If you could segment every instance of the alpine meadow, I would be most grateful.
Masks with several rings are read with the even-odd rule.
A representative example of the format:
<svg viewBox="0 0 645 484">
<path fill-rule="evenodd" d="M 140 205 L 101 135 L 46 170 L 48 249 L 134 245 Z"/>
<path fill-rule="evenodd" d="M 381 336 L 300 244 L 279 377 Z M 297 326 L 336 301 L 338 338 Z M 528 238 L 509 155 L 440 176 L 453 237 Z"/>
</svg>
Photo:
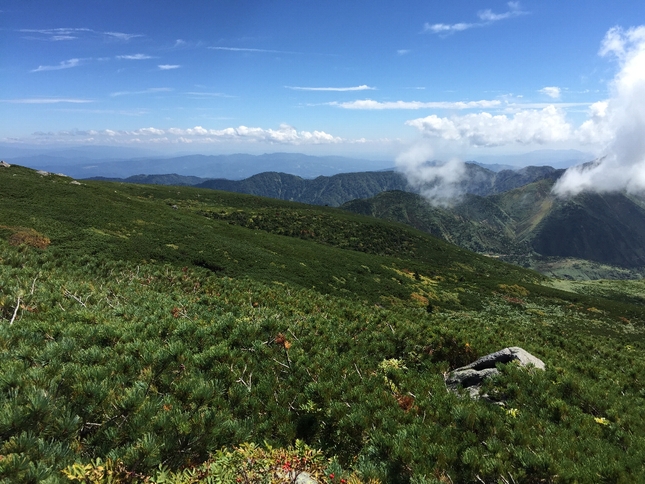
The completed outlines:
<svg viewBox="0 0 645 484">
<path fill-rule="evenodd" d="M 645 1 L 441 0 L 208 0 L 0 0 L 0 484 L 645 484 Z"/>
<path fill-rule="evenodd" d="M 642 385 L 645 313 L 643 281 L 560 281 L 455 247 L 409 227 L 328 208 L 205 189 L 74 180 L 13 165 L 0 168 L 0 235 L 0 345 L 0 475 L 5 482 L 271 482 L 305 472 L 318 482 L 631 482 L 645 479 L 645 392 Z M 520 346 L 546 362 L 546 372 L 501 364 L 499 377 L 484 383 L 488 398 L 476 399 L 446 391 L 445 373 L 507 346 Z"/>
</svg>

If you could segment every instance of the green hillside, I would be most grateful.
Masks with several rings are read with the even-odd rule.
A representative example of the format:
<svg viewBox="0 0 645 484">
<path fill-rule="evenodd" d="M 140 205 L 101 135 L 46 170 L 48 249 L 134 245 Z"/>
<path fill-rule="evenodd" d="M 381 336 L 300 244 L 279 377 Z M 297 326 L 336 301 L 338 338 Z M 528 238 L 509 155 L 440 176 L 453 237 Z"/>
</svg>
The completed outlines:
<svg viewBox="0 0 645 484">
<path fill-rule="evenodd" d="M 0 478 L 4 482 L 70 482 L 62 470 L 86 482 L 104 482 L 90 477 L 113 470 L 113 482 L 250 482 L 249 466 L 288 469 L 296 455 L 323 482 L 633 482 L 645 479 L 645 394 L 642 388 L 645 311 L 641 281 L 563 285 L 530 271 L 463 250 L 408 227 L 334 209 L 196 188 L 81 182 L 13 166 L 0 170 Z M 505 346 L 521 346 L 546 362 L 547 372 L 526 371 L 509 364 L 487 389 L 503 406 L 446 392 L 443 373 Z M 246 441 L 266 448 L 266 459 L 251 451 Z M 324 452 L 324 460 L 305 448 L 302 443 Z"/>
<path fill-rule="evenodd" d="M 571 277 L 597 274 L 616 277 L 632 275 L 645 267 L 645 209 L 641 199 L 623 194 L 582 194 L 571 199 L 558 199 L 551 192 L 554 180 L 547 178 L 506 192 L 484 197 L 468 194 L 452 207 L 433 207 L 418 195 L 400 192 L 386 192 L 367 200 L 357 200 L 346 203 L 341 208 L 353 212 L 404 223 L 476 252 L 490 254 L 524 266 L 538 268 L 546 273 L 557 273 Z M 571 257 L 575 262 L 565 263 Z"/>
<path fill-rule="evenodd" d="M 199 187 L 256 195 L 311 204 L 337 206 L 349 200 L 370 197 L 383 191 L 398 189 L 403 190 L 407 188 L 407 182 L 404 176 L 393 171 L 346 173 L 331 176 L 320 176 L 313 179 L 305 179 L 298 176 L 274 172 L 264 172 L 240 181 L 218 179 L 206 181 L 197 185 Z"/>
</svg>

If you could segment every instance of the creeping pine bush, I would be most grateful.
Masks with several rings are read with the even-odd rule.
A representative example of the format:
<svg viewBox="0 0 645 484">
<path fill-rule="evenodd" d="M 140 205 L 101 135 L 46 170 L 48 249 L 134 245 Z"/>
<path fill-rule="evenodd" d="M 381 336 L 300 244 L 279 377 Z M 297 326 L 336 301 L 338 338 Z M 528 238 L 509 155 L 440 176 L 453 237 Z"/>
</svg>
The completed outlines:
<svg viewBox="0 0 645 484">
<path fill-rule="evenodd" d="M 358 216 L 344 215 L 337 224 L 329 212 L 252 198 L 174 187 L 144 187 L 90 183 L 75 187 L 53 177 L 32 177 L 29 171 L 6 172 L 12 181 L 3 185 L 0 209 L 2 223 L 15 228 L 24 221 L 52 242 L 46 249 L 7 241 L 13 232 L 0 229 L 0 480 L 4 482 L 172 482 L 265 481 L 301 467 L 324 482 L 538 482 L 645 482 L 645 438 L 643 306 L 638 285 L 586 285 L 574 292 L 544 286 L 539 275 L 461 251 L 414 232 L 402 233 L 388 245 L 389 226 L 373 220 L 363 227 Z M 546 372 L 529 371 L 506 364 L 484 390 L 504 406 L 446 392 L 444 373 L 506 346 L 521 346 L 546 362 Z M 249 219 L 263 210 L 261 224 L 247 227 L 198 214 L 219 207 L 241 209 Z M 276 235 L 289 219 L 279 211 L 300 215 L 304 233 Z M 351 240 L 353 227 L 380 233 L 373 243 Z M 274 221 L 268 207 L 279 212 Z"/>
</svg>

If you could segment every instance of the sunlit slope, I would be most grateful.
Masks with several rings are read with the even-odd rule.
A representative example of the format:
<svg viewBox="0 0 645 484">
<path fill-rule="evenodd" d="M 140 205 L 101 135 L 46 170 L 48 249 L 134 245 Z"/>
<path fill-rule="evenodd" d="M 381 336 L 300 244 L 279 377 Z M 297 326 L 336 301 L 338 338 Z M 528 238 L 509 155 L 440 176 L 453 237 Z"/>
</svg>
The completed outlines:
<svg viewBox="0 0 645 484">
<path fill-rule="evenodd" d="M 499 194 L 483 197 L 468 195 L 449 207 L 433 207 L 417 195 L 398 192 L 387 192 L 370 199 L 349 202 L 342 207 L 353 212 L 405 223 L 472 250 L 506 256 L 529 257 L 533 254 L 543 256 L 570 257 L 629 268 L 645 267 L 645 211 L 639 198 L 622 194 L 582 194 L 570 199 L 559 199 L 552 194 L 553 180 L 546 179 Z"/>
<path fill-rule="evenodd" d="M 205 267 L 223 276 L 247 276 L 266 281 L 285 281 L 331 293 L 348 292 L 372 301 L 410 291 L 398 281 L 392 270 L 420 271 L 445 278 L 449 285 L 461 279 L 463 285 L 478 293 L 480 283 L 503 276 L 515 280 L 538 281 L 537 274 L 481 257 L 401 225 L 358 216 L 339 210 L 302 205 L 264 198 L 183 187 L 147 186 L 93 182 L 72 185 L 70 178 L 38 175 L 33 171 L 13 166 L 0 172 L 3 191 L 0 201 L 0 225 L 8 227 L 30 227 L 50 238 L 52 251 L 75 251 L 135 262 L 154 261 Z"/>
<path fill-rule="evenodd" d="M 249 442 L 285 448 L 300 439 L 337 460 L 325 468 L 339 482 L 354 472 L 364 482 L 511 482 L 638 482 L 644 478 L 645 422 L 643 396 L 645 308 L 642 281 L 562 286 L 532 272 L 462 250 L 408 227 L 336 210 L 206 190 L 93 182 L 77 185 L 70 178 L 47 176 L 14 166 L 0 169 L 0 480 L 7 482 L 66 482 L 62 470 L 73 464 L 87 474 L 102 467 L 94 458 L 109 459 L 132 482 L 206 482 L 205 468 L 192 471 L 215 453 L 221 459 L 205 467 L 223 482 L 243 481 L 245 475 L 216 451 Z M 547 372 L 525 371 L 509 364 L 486 390 L 504 406 L 447 393 L 443 373 L 507 346 L 521 346 L 546 362 Z M 168 472 L 189 469 L 182 479 L 168 480 Z"/>
</svg>

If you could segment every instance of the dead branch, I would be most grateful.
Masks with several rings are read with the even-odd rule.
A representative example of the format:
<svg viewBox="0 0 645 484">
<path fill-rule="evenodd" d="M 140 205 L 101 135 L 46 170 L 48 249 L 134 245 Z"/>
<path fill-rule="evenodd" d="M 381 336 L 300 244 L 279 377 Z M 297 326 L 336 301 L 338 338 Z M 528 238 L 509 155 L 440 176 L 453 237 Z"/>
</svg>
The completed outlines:
<svg viewBox="0 0 645 484">
<path fill-rule="evenodd" d="M 14 311 L 12 319 L 10 321 L 9 325 L 12 325 L 17 316 L 20 306 L 21 298 L 19 297 L 18 296 L 16 306 Z"/>
</svg>

